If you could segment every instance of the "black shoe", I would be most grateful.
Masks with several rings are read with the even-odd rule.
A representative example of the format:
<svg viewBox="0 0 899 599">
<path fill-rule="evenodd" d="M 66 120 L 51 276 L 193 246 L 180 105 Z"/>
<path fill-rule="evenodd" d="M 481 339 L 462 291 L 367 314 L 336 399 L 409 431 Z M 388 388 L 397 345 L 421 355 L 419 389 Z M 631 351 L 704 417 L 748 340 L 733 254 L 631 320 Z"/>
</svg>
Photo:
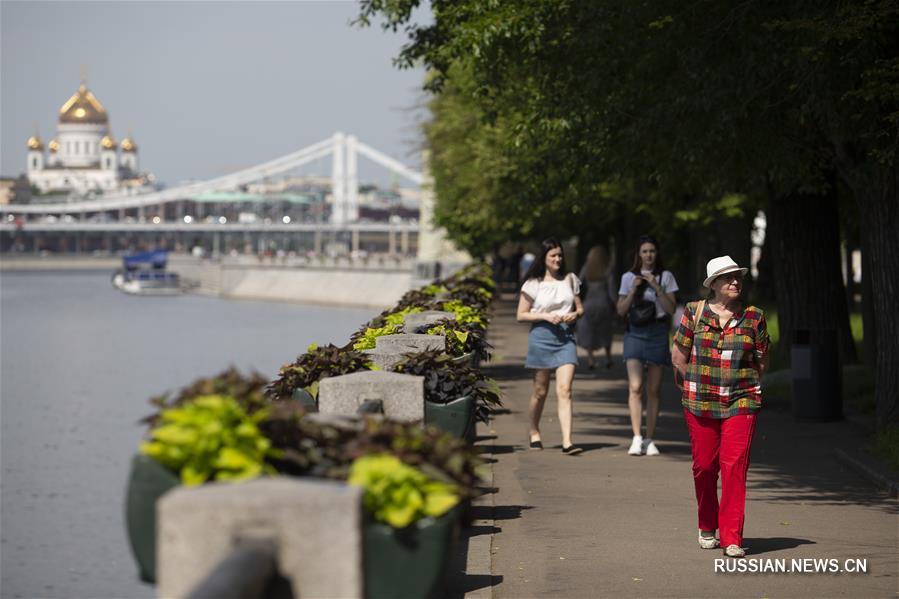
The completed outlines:
<svg viewBox="0 0 899 599">
<path fill-rule="evenodd" d="M 582 448 L 573 444 L 562 448 L 562 452 L 567 455 L 575 455 L 579 454 L 583 452 Z"/>
<path fill-rule="evenodd" d="M 543 446 L 542 441 L 538 440 L 536 441 L 530 441 L 529 445 L 531 449 L 543 450 Z"/>
</svg>

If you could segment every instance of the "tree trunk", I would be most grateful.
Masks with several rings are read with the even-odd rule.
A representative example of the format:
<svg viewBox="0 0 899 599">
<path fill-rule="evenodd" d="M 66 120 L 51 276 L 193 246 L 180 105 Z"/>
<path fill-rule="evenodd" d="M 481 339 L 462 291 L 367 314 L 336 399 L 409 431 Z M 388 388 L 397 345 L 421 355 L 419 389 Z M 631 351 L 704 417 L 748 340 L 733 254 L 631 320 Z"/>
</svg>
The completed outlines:
<svg viewBox="0 0 899 599">
<path fill-rule="evenodd" d="M 767 231 L 770 236 L 770 248 L 775 259 L 774 271 L 780 334 L 779 352 L 781 356 L 789 356 L 795 330 L 802 329 L 836 329 L 841 364 L 856 362 L 856 353 L 850 330 L 847 305 L 842 281 L 841 268 L 839 221 L 835 194 L 831 185 L 831 192 L 826 195 L 803 194 L 797 191 L 770 199 Z"/>
<path fill-rule="evenodd" d="M 874 165 L 856 168 L 841 154 L 838 161 L 841 167 L 840 173 L 853 191 L 858 204 L 865 257 L 862 276 L 870 286 L 870 301 L 876 333 L 876 353 L 868 362 L 875 364 L 875 386 L 876 420 L 878 429 L 899 423 L 899 320 L 895 303 L 899 293 L 899 212 L 899 171 L 888 165 Z"/>
</svg>

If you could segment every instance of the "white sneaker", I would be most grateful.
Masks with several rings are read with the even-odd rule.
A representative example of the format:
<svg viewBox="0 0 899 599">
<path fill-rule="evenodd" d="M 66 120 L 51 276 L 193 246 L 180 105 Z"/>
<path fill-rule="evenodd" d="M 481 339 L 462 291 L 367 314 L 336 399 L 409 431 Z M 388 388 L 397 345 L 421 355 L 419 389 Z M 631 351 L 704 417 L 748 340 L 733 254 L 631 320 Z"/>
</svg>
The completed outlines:
<svg viewBox="0 0 899 599">
<path fill-rule="evenodd" d="M 628 451 L 628 454 L 637 456 L 642 455 L 643 449 L 643 440 L 642 436 L 638 435 L 633 437 L 632 442 Z"/>
<path fill-rule="evenodd" d="M 737 558 L 741 558 L 745 557 L 745 551 L 742 547 L 732 544 L 727 546 L 724 550 L 724 554 L 726 557 Z"/>
<path fill-rule="evenodd" d="M 720 543 L 717 530 L 714 537 L 703 537 L 700 530 L 698 533 L 698 540 L 699 546 L 703 549 L 714 549 L 720 547 Z"/>
<path fill-rule="evenodd" d="M 651 439 L 645 439 L 643 442 L 643 453 L 648 456 L 656 456 L 660 454 L 659 450 Z"/>
</svg>

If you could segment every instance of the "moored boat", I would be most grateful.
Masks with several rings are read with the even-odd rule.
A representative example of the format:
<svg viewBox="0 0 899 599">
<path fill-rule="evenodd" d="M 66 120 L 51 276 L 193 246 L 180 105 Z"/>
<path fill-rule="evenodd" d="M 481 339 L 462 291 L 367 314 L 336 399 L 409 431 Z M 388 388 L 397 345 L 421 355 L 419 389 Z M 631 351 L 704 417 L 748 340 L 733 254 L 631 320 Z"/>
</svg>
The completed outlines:
<svg viewBox="0 0 899 599">
<path fill-rule="evenodd" d="M 167 259 L 167 251 L 163 250 L 148 251 L 123 257 L 123 269 L 117 271 L 113 274 L 112 281 L 113 286 L 126 293 L 144 295 L 163 295 L 180 294 L 182 290 L 180 278 L 177 273 L 165 270 Z"/>
</svg>

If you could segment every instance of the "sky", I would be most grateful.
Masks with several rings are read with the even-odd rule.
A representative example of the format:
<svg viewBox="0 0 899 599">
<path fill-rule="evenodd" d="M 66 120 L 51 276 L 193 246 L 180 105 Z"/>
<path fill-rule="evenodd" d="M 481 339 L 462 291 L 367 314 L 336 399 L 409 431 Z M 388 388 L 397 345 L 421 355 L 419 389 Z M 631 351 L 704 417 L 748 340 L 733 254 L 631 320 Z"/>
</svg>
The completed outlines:
<svg viewBox="0 0 899 599">
<path fill-rule="evenodd" d="M 355 1 L 277 2 L 153 2 L 1 1 L 0 6 L 0 174 L 13 177 L 25 171 L 26 141 L 36 128 L 45 144 L 55 135 L 59 109 L 78 88 L 82 64 L 87 68 L 87 86 L 107 110 L 113 135 L 119 141 L 131 132 L 138 146 L 141 169 L 154 173 L 161 182 L 170 185 L 190 179 L 206 179 L 264 162 L 307 146 L 342 131 L 416 169 L 420 168 L 420 123 L 425 117 L 422 69 L 400 70 L 391 64 L 406 38 L 400 33 L 384 32 L 377 23 L 367 28 L 349 25 L 359 10 Z M 387 184 L 394 179 L 390 173 L 359 156 L 360 181 Z M 330 175 L 330 158 L 311 164 L 304 172 Z"/>
</svg>

